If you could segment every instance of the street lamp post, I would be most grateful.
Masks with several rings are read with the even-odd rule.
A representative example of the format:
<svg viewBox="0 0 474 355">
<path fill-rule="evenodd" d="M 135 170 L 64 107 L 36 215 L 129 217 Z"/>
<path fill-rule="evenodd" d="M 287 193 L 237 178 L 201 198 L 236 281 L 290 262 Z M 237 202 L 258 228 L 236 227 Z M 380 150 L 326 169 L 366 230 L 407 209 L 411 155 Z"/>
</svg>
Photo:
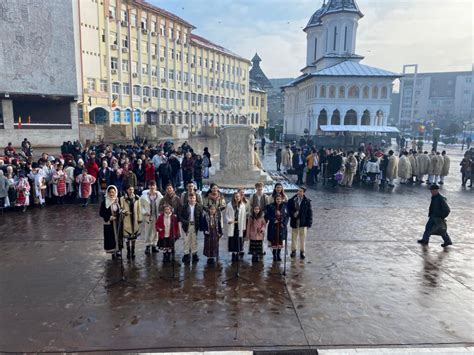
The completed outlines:
<svg viewBox="0 0 474 355">
<path fill-rule="evenodd" d="M 469 121 L 463 121 L 463 133 L 462 146 L 461 150 L 464 151 L 464 146 L 466 139 L 466 131 L 467 125 L 471 122 Z"/>
</svg>

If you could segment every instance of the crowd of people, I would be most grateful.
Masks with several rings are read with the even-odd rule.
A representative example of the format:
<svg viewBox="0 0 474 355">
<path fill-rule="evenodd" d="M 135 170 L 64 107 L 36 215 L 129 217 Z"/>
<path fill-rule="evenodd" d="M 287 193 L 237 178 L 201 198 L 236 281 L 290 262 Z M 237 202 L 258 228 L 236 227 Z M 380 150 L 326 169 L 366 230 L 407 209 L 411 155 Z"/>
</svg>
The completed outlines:
<svg viewBox="0 0 474 355">
<path fill-rule="evenodd" d="M 171 182 L 167 184 L 164 196 L 157 188 L 156 181 L 150 180 L 147 189 L 138 197 L 133 186 L 127 185 L 121 197 L 117 186 L 109 185 L 106 190 L 105 198 L 100 207 L 100 215 L 104 221 L 104 249 L 115 259 L 122 257 L 122 249 L 126 246 L 126 258 L 132 261 L 135 257 L 135 241 L 142 234 L 145 241 L 145 254 L 149 256 L 162 250 L 163 254 L 163 262 L 171 262 L 175 256 L 175 242 L 180 238 L 184 239 L 182 262 L 186 264 L 199 262 L 198 243 L 198 234 L 202 233 L 204 237 L 203 255 L 207 257 L 207 263 L 213 265 L 219 257 L 220 241 L 222 237 L 227 238 L 227 249 L 233 262 L 239 262 L 245 255 L 246 243 L 253 262 L 259 262 L 265 251 L 264 242 L 265 236 L 273 255 L 273 260 L 277 262 L 282 260 L 281 252 L 288 233 L 288 222 L 292 230 L 291 257 L 295 258 L 299 249 L 300 259 L 305 259 L 305 242 L 308 228 L 312 226 L 312 213 L 311 202 L 305 195 L 305 190 L 302 186 L 295 195 L 289 199 L 281 184 L 277 183 L 272 194 L 268 196 L 263 193 L 263 183 L 255 184 L 255 193 L 247 198 L 243 190 L 233 193 L 228 203 L 216 184 L 211 184 L 209 190 L 202 196 L 191 180 L 187 183 L 186 188 L 179 197 Z"/>
<path fill-rule="evenodd" d="M 316 184 L 321 180 L 323 184 L 329 184 L 334 187 L 339 186 L 351 188 L 354 184 L 373 186 L 378 184 L 382 188 L 395 186 L 394 182 L 397 178 L 400 184 L 421 184 L 425 183 L 429 186 L 436 184 L 443 185 L 446 177 L 450 174 L 451 160 L 445 150 L 441 152 L 433 150 L 431 152 L 418 150 L 419 145 L 415 140 L 411 150 L 402 149 L 398 155 L 392 150 L 387 151 L 383 146 L 378 147 L 371 144 L 361 144 L 357 151 L 345 151 L 341 149 L 322 148 L 317 149 L 306 144 L 298 148 L 295 143 L 276 150 L 276 163 L 278 172 L 283 170 L 288 174 L 297 176 L 296 184 L 303 184 L 305 172 L 306 174 L 305 184 L 310 185 Z M 469 180 L 472 188 L 472 182 L 474 166 L 474 152 L 468 151 L 461 162 L 462 186 L 466 186 Z"/>
<path fill-rule="evenodd" d="M 43 207 L 47 204 L 80 203 L 84 206 L 88 205 L 89 201 L 98 202 L 105 193 L 107 186 L 114 185 L 121 194 L 127 186 L 132 186 L 139 194 L 148 187 L 149 181 L 154 181 L 162 192 L 169 183 L 176 188 L 192 180 L 196 185 L 198 190 L 202 190 L 203 180 L 209 177 L 209 170 L 212 165 L 209 150 L 205 147 L 202 154 L 196 154 L 186 141 L 176 149 L 171 141 L 148 145 L 146 141 L 129 145 L 113 145 L 101 144 L 85 147 L 77 140 L 76 142 L 65 142 L 61 147 L 61 153 L 57 158 L 45 153 L 35 162 L 31 155 L 17 155 L 10 143 L 5 149 L 5 158 L 0 160 L 0 208 L 20 208 L 24 211 L 33 204 Z"/>
</svg>

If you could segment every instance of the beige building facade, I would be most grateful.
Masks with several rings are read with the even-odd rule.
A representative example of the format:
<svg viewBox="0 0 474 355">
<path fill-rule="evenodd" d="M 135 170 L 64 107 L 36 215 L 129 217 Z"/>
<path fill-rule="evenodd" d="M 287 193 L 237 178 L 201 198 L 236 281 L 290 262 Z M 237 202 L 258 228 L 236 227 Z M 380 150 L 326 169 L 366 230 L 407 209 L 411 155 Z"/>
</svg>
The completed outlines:
<svg viewBox="0 0 474 355">
<path fill-rule="evenodd" d="M 81 70 L 83 88 L 82 99 L 79 105 L 79 113 L 82 125 L 129 126 L 128 131 L 138 133 L 137 129 L 145 124 L 181 127 L 191 133 L 199 133 L 206 127 L 237 123 L 259 125 L 259 123 L 251 124 L 249 75 L 250 61 L 193 33 L 194 26 L 182 19 L 162 9 L 139 0 L 79 0 Z M 254 122 L 262 122 L 261 112 L 257 120 L 254 111 Z"/>
</svg>

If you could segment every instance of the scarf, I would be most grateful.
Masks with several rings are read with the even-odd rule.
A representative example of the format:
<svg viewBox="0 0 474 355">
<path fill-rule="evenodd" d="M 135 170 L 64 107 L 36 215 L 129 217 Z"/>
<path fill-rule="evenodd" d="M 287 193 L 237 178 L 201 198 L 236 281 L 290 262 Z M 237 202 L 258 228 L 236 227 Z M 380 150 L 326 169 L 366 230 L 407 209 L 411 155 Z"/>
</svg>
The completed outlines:
<svg viewBox="0 0 474 355">
<path fill-rule="evenodd" d="M 107 187 L 105 197 L 105 204 L 106 208 L 108 208 L 112 205 L 118 203 L 118 190 L 116 186 L 112 185 L 111 185 Z M 108 193 L 109 189 L 115 189 L 116 193 L 116 197 L 114 198 L 113 199 L 108 196 Z"/>
</svg>

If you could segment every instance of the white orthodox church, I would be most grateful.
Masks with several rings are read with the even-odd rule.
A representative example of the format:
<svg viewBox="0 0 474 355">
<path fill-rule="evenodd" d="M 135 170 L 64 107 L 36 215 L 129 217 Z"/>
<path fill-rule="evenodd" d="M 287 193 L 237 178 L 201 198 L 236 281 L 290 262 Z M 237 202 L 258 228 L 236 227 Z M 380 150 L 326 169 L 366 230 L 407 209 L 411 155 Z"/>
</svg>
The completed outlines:
<svg viewBox="0 0 474 355">
<path fill-rule="evenodd" d="M 307 50 L 306 67 L 302 69 L 303 74 L 283 87 L 285 98 L 284 127 L 287 139 L 292 139 L 304 135 L 306 130 L 311 135 L 321 135 L 327 132 L 389 132 L 393 128 L 386 125 L 390 108 L 393 81 L 401 75 L 392 72 L 360 64 L 363 57 L 355 53 L 358 22 L 363 16 L 355 0 L 324 0 L 322 7 L 314 13 L 304 30 L 307 35 Z"/>
</svg>

